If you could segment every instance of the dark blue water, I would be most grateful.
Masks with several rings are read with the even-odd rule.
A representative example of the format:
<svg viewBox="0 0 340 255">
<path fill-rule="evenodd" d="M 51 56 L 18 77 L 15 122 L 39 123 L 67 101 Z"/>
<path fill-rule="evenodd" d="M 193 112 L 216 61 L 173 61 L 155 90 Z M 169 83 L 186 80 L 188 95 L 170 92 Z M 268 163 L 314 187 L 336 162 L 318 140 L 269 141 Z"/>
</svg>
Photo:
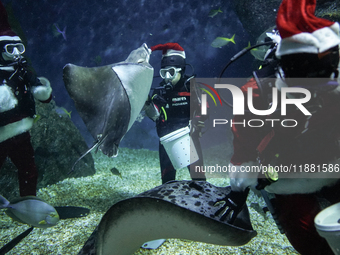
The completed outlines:
<svg viewBox="0 0 340 255">
<path fill-rule="evenodd" d="M 92 1 L 86 0 L 56 1 L 38 0 L 40 1 L 13 1 L 12 5 L 14 15 L 20 23 L 27 41 L 27 49 L 26 54 L 30 59 L 38 75 L 47 77 L 52 83 L 54 99 L 58 105 L 72 111 L 72 119 L 84 135 L 89 144 L 92 140 L 89 136 L 70 99 L 64 87 L 62 76 L 62 70 L 65 64 L 70 63 L 89 67 L 110 64 L 123 61 L 131 51 L 145 42 L 149 47 L 156 44 L 170 42 L 178 42 L 185 50 L 188 63 L 193 64 L 197 77 L 217 77 L 230 58 L 248 44 L 249 37 L 243 28 L 232 8 L 231 1 L 214 0 L 208 1 L 192 0 L 188 1 L 168 0 L 132 0 L 114 1 L 110 0 Z M 154 123 L 146 119 L 141 123 L 136 123 L 123 140 L 122 146 L 155 148 L 158 143 L 155 132 Z M 227 70 L 226 76 L 237 77 L 251 76 L 251 63 L 253 58 L 249 54 L 238 61 Z M 235 34 L 236 45 L 231 43 L 221 48 L 214 48 L 209 45 L 218 36 L 230 37 Z M 150 63 L 155 69 L 155 75 L 159 71 L 161 56 L 161 52 L 154 52 L 151 57 Z M 66 27 L 66 41 L 60 33 L 57 37 L 53 31 L 55 22 L 62 31 Z M 220 7 L 223 12 L 212 18 L 208 17 L 209 11 Z M 4 5 L 12 1 L 3 0 Z M 139 132 L 144 132 L 142 138 Z"/>
</svg>

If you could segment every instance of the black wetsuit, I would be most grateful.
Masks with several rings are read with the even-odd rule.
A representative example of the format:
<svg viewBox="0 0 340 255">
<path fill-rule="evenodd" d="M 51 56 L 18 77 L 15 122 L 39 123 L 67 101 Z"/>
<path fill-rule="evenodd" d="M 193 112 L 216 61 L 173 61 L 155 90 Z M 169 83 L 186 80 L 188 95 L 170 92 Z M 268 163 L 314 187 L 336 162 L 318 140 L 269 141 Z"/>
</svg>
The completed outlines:
<svg viewBox="0 0 340 255">
<path fill-rule="evenodd" d="M 173 89 L 165 89 L 164 85 L 164 81 L 161 83 L 159 88 L 154 89 L 152 96 L 152 102 L 157 108 L 160 114 L 159 118 L 156 121 L 157 133 L 160 138 L 172 132 L 189 125 L 190 115 L 190 77 L 184 76 L 174 87 Z M 175 180 L 176 170 L 173 166 L 162 144 L 159 142 L 159 155 L 161 171 L 162 183 L 165 183 L 172 180 Z M 200 159 L 191 165 L 191 166 L 195 165 L 199 166 L 203 166 L 203 157 L 201 147 L 198 139 L 200 130 L 197 127 L 194 132 L 191 132 L 191 136 Z M 205 176 L 204 173 L 196 173 L 191 170 L 191 178 L 195 180 L 205 180 Z M 190 172 L 190 166 L 188 168 Z"/>
</svg>

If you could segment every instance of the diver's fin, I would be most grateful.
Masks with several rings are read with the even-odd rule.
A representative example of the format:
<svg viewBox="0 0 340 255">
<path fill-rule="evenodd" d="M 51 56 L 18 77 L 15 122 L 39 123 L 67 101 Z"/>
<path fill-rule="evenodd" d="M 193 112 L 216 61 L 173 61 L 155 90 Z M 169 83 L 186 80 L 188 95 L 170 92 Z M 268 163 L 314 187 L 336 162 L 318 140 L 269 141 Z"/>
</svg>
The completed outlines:
<svg viewBox="0 0 340 255">
<path fill-rule="evenodd" d="M 0 250 L 0 255 L 3 255 L 10 251 L 13 248 L 24 238 L 32 231 L 34 227 L 31 227 L 13 239 L 8 243 L 3 246 Z"/>
<path fill-rule="evenodd" d="M 90 209 L 82 207 L 68 206 L 62 206 L 58 207 L 54 207 L 58 213 L 60 219 L 64 219 L 77 218 L 84 217 L 88 215 L 90 211 Z"/>
</svg>

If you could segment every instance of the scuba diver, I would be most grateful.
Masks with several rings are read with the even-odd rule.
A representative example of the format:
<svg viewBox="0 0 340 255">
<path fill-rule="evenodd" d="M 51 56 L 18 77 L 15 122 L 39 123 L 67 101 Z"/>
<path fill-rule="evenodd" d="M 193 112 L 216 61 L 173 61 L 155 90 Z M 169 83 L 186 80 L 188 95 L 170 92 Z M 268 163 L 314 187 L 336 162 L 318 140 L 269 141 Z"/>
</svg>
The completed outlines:
<svg viewBox="0 0 340 255">
<path fill-rule="evenodd" d="M 163 80 L 158 87 L 153 90 L 152 95 L 146 103 L 144 109 L 148 117 L 152 120 L 156 122 L 157 134 L 161 138 L 175 131 L 188 126 L 190 121 L 190 100 L 195 100 L 197 97 L 190 90 L 190 80 L 195 77 L 185 75 L 186 63 L 186 58 L 184 49 L 177 43 L 158 44 L 150 48 L 153 51 L 158 50 L 162 50 L 162 55 L 160 75 Z M 199 159 L 191 165 L 203 166 L 203 161 L 202 150 L 199 142 L 199 138 L 201 134 L 201 130 L 204 125 L 206 117 L 196 113 L 192 118 L 190 125 L 191 130 L 190 134 L 197 152 Z M 163 145 L 159 142 L 159 155 L 161 171 L 162 184 L 175 179 L 176 171 Z M 190 164 L 188 167 L 192 180 L 205 180 L 204 173 L 194 171 L 194 167 L 190 169 Z"/>
<path fill-rule="evenodd" d="M 38 174 L 34 159 L 34 151 L 31 144 L 29 131 L 33 125 L 33 120 L 35 113 L 35 99 L 47 104 L 52 98 L 52 89 L 47 79 L 43 79 L 44 84 L 30 71 L 26 60 L 22 55 L 25 51 L 25 47 L 20 38 L 11 29 L 7 19 L 7 14 L 4 6 L 0 2 L 0 47 L 1 51 L 0 60 L 0 77 L 1 81 L 0 88 L 0 168 L 8 156 L 18 170 L 20 196 L 36 195 L 37 180 Z"/>
<path fill-rule="evenodd" d="M 232 125 L 234 153 L 231 159 L 231 163 L 238 171 L 230 175 L 231 192 L 225 199 L 216 201 L 215 206 L 220 206 L 216 214 L 232 223 L 245 204 L 250 188 L 255 188 L 263 194 L 264 190 L 274 195 L 274 199 L 269 201 L 274 220 L 281 228 L 294 248 L 301 254 L 334 254 L 325 239 L 319 236 L 314 225 L 314 218 L 324 208 L 340 201 L 340 185 L 339 178 L 328 178 L 325 173 L 321 174 L 313 172 L 314 177 L 307 179 L 305 174 L 298 171 L 291 174 L 290 178 L 280 171 L 267 174 L 262 172 L 253 172 L 243 173 L 239 171 L 243 165 L 262 166 L 266 165 L 277 166 L 296 166 L 311 167 L 325 164 L 328 168 L 340 163 L 340 147 L 339 143 L 340 133 L 340 87 L 338 82 L 339 48 L 339 23 L 315 17 L 314 13 L 316 4 L 316 0 L 283 0 L 278 11 L 276 24 L 281 38 L 275 37 L 276 45 L 270 49 L 271 57 L 259 72 L 254 72 L 254 78 L 250 79 L 241 89 L 246 97 L 249 88 L 253 89 L 253 104 L 256 109 L 270 109 L 272 86 L 280 92 L 283 88 L 306 87 L 311 93 L 311 99 L 304 105 L 312 115 L 304 115 L 299 109 L 290 107 L 287 111 L 287 115 L 283 116 L 276 112 L 270 115 L 270 119 L 297 119 L 297 125 L 293 127 L 274 126 L 269 122 L 264 127 L 256 128 L 240 125 Z M 244 116 L 238 115 L 234 116 L 233 123 L 240 123 L 255 118 L 253 114 L 248 111 Z M 277 77 L 272 83 L 263 83 L 269 77 Z M 287 95 L 291 98 L 300 97 L 296 93 Z M 256 119 L 264 119 L 269 117 L 256 115 Z"/>
</svg>

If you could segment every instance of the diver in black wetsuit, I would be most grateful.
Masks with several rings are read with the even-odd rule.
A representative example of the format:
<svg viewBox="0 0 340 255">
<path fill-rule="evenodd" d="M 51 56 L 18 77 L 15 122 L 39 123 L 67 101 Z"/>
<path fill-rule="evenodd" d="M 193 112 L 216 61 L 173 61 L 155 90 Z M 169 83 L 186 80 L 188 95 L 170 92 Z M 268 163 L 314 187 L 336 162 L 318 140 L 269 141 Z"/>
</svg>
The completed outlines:
<svg viewBox="0 0 340 255">
<path fill-rule="evenodd" d="M 160 138 L 172 132 L 188 126 L 190 121 L 190 99 L 194 101 L 197 96 L 190 96 L 190 81 L 194 76 L 189 76 L 185 75 L 185 68 L 186 64 L 185 57 L 185 53 L 182 47 L 176 43 L 168 43 L 151 47 L 151 51 L 158 50 L 163 50 L 160 73 L 163 80 L 158 88 L 155 88 L 150 99 L 146 104 L 145 110 L 147 116 L 156 122 L 157 132 Z M 176 171 L 163 145 L 159 143 L 159 153 L 161 172 L 162 184 L 175 179 Z M 203 159 L 201 147 L 198 139 L 201 133 L 201 129 L 204 125 L 205 116 L 204 117 L 196 115 L 192 118 L 191 129 L 191 134 L 199 159 L 191 165 L 203 166 Z M 205 180 L 204 173 L 194 172 L 194 166 L 190 172 L 190 165 L 188 166 L 192 180 Z"/>
</svg>

